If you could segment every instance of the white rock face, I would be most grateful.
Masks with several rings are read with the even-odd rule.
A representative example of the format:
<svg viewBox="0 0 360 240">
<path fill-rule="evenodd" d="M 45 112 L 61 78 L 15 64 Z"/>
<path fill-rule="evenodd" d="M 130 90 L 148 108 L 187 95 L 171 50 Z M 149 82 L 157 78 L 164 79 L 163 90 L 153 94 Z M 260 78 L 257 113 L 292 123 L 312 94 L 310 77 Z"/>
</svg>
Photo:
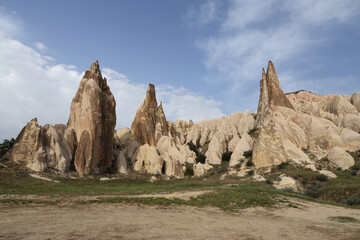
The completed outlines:
<svg viewBox="0 0 360 240">
<path fill-rule="evenodd" d="M 46 169 L 53 169 L 62 172 L 68 171 L 75 151 L 76 143 L 76 138 L 73 129 L 63 125 L 56 125 L 54 126 L 47 124 L 43 127 L 39 126 L 36 118 L 34 118 L 22 129 L 15 142 L 13 147 L 6 157 L 17 162 L 22 161 L 26 162 L 27 167 L 35 171 L 43 171 Z"/>
<path fill-rule="evenodd" d="M 347 169 L 348 169 L 353 166 L 355 162 L 354 161 L 353 157 L 340 147 L 335 147 L 333 148 L 332 148 L 327 157 L 331 164 L 332 164 L 336 167 L 339 167 L 344 170 Z"/>
<path fill-rule="evenodd" d="M 241 141 L 241 136 L 245 135 L 250 130 L 254 128 L 255 120 L 248 109 L 244 114 L 237 112 L 229 116 L 218 119 L 214 119 L 202 121 L 195 124 L 190 130 L 187 135 L 186 140 L 188 142 L 192 142 L 196 145 L 201 147 L 202 150 L 206 145 L 208 148 L 205 154 L 207 158 L 206 163 L 214 165 L 221 164 L 222 160 L 221 159 L 222 153 L 229 151 L 235 151 L 236 148 Z"/>
<path fill-rule="evenodd" d="M 274 183 L 274 187 L 278 189 L 293 188 L 296 192 L 298 189 L 298 188 L 295 180 L 294 179 L 283 174 L 279 176 L 281 180 L 278 182 Z"/>
<path fill-rule="evenodd" d="M 214 167 L 206 163 L 204 163 L 206 164 L 198 163 L 193 165 L 194 175 L 195 177 L 199 177 L 203 176 L 206 172 L 207 171 Z"/>
<path fill-rule="evenodd" d="M 236 146 L 231 156 L 230 163 L 229 161 L 229 166 L 232 167 L 240 163 L 241 159 L 244 159 L 245 157 L 243 155 L 245 151 L 248 151 L 252 149 L 253 147 L 253 141 L 251 137 L 246 133 L 245 133 L 240 140 Z"/>
<path fill-rule="evenodd" d="M 158 154 L 155 147 L 151 146 L 147 144 L 144 144 L 137 149 L 134 155 L 134 159 L 135 161 L 134 166 L 134 170 L 137 171 L 143 171 L 152 174 L 161 174 L 162 172 L 162 168 L 164 161 Z"/>
<path fill-rule="evenodd" d="M 125 151 L 120 151 L 117 157 L 116 166 L 117 171 L 120 173 L 124 174 L 128 174 L 126 158 L 124 152 Z"/>
<path fill-rule="evenodd" d="M 181 154 L 181 153 L 177 147 L 173 139 L 167 136 L 162 136 L 159 140 L 157 144 L 157 149 L 159 150 L 160 154 L 164 161 L 165 171 L 166 175 L 171 176 L 173 176 L 177 178 L 183 178 L 184 174 L 182 166 L 186 163 L 186 155 Z"/>
<path fill-rule="evenodd" d="M 359 93 L 354 93 L 351 97 L 351 103 L 356 107 L 358 112 L 360 112 L 360 93 L 358 92 Z"/>
</svg>

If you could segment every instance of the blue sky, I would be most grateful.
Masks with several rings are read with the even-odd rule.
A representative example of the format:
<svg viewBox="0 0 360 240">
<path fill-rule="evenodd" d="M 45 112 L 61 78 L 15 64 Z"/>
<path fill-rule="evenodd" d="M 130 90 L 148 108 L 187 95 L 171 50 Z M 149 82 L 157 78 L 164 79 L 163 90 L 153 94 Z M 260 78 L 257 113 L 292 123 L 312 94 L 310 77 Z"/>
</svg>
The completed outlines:
<svg viewBox="0 0 360 240">
<path fill-rule="evenodd" d="M 359 55 L 360 51 L 360 0 L 306 0 L 300 1 L 280 0 L 258 1 L 230 0 L 226 1 L 204 0 L 153 0 L 91 1 L 1 0 L 0 5 L 0 120 L 0 139 L 16 136 L 24 125 L 34 117 L 38 117 L 40 124 L 66 123 L 72 98 L 75 94 L 82 75 L 94 60 L 98 60 L 117 102 L 117 128 L 129 127 L 134 116 L 145 95 L 146 85 L 150 82 L 155 84 L 159 101 L 163 100 L 165 114 L 170 121 L 179 118 L 196 121 L 228 115 L 237 111 L 256 110 L 259 93 L 259 83 L 262 67 L 266 68 L 269 58 L 274 62 L 281 84 L 285 92 L 303 89 L 322 94 L 350 94 L 360 91 Z"/>
</svg>

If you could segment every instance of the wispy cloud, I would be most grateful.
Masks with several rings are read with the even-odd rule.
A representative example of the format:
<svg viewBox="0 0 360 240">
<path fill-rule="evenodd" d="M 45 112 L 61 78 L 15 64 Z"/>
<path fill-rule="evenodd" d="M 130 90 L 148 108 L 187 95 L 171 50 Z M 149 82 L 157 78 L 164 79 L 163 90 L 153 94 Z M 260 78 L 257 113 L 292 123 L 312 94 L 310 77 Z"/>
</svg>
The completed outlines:
<svg viewBox="0 0 360 240">
<path fill-rule="evenodd" d="M 47 123 L 54 124 L 61 123 L 66 124 L 69 116 L 71 102 L 79 86 L 80 81 L 84 72 L 80 72 L 74 65 L 58 64 L 55 59 L 42 53 L 46 48 L 45 44 L 38 44 L 33 48 L 12 37 L 0 27 L 0 139 L 14 137 L 18 134 L 23 126 L 34 117 L 38 117 L 39 123 L 43 125 Z M 196 121 L 212 117 L 219 117 L 223 115 L 219 107 L 221 103 L 192 92 L 183 88 L 177 89 L 171 86 L 157 86 L 158 101 L 163 101 L 165 113 L 168 119 L 174 120 L 180 118 L 187 120 L 192 119 Z M 146 84 L 134 84 L 123 74 L 109 68 L 102 67 L 102 75 L 108 79 L 108 83 L 116 101 L 117 128 L 130 127 L 132 121 L 138 108 L 144 99 L 147 88 Z M 3 21 L 0 15 L 0 22 Z"/>
<path fill-rule="evenodd" d="M 211 0 L 205 3 L 198 8 L 194 6 L 190 6 L 187 10 L 185 17 L 187 23 L 189 27 L 201 27 L 218 19 L 219 13 L 218 11 L 219 1 Z"/>
<path fill-rule="evenodd" d="M 35 46 L 38 50 L 42 52 L 46 52 L 47 51 L 47 47 L 41 42 L 37 42 L 36 41 Z"/>
<path fill-rule="evenodd" d="M 205 53 L 205 65 L 210 73 L 205 79 L 212 84 L 226 84 L 226 91 L 227 105 L 232 106 L 238 102 L 241 108 L 256 106 L 257 98 L 250 100 L 256 104 L 241 105 L 250 95 L 255 96 L 254 91 L 259 92 L 258 83 L 261 76 L 261 68 L 266 66 L 268 60 L 272 59 L 277 68 L 279 77 L 284 88 L 288 89 L 292 86 L 300 86 L 303 79 L 299 79 L 298 75 L 303 70 L 298 68 L 299 64 L 311 68 L 311 63 L 304 64 L 304 59 L 309 56 L 315 56 L 317 49 L 326 46 L 331 40 L 334 29 L 338 29 L 345 26 L 349 27 L 358 23 L 360 14 L 360 2 L 356 0 L 307 0 L 303 1 L 275 0 L 262 1 L 258 0 L 230 0 L 224 9 L 214 11 L 224 14 L 219 17 L 219 26 L 216 32 L 208 34 L 204 31 L 196 41 L 196 46 Z M 291 78 L 287 77 L 287 81 L 282 81 L 281 76 L 295 75 Z M 349 79 L 348 75 L 343 77 Z"/>
</svg>

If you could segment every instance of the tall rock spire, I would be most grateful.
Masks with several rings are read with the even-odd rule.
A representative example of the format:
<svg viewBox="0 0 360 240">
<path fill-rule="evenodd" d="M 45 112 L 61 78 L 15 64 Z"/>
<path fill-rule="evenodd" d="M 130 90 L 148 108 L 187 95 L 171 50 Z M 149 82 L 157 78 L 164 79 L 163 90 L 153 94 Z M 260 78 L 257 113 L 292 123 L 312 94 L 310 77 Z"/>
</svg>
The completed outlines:
<svg viewBox="0 0 360 240">
<path fill-rule="evenodd" d="M 260 94 L 257 112 L 256 127 L 260 127 L 263 123 L 264 119 L 271 109 L 276 106 L 288 107 L 289 108 L 294 109 L 294 108 L 284 93 L 280 85 L 273 63 L 269 61 L 266 73 L 263 68 L 262 75 L 262 79 L 260 82 Z"/>
<path fill-rule="evenodd" d="M 134 119 L 131 127 L 131 131 L 140 145 L 147 144 L 151 146 L 156 146 L 157 142 L 161 136 L 168 136 L 168 126 L 165 115 L 163 111 L 162 104 L 158 107 L 156 97 L 155 88 L 153 84 L 149 84 L 145 99 L 140 107 L 137 111 L 136 115 Z"/>
<path fill-rule="evenodd" d="M 106 168 L 111 167 L 113 138 L 113 134 L 116 123 L 115 102 L 113 95 L 108 87 L 106 79 L 102 77 L 99 67 L 98 61 L 95 61 L 85 73 L 82 79 L 78 90 L 72 102 L 70 112 L 70 116 L 67 124 L 74 129 L 78 143 L 74 161 L 75 167 L 79 174 L 85 175 L 104 172 Z"/>
</svg>

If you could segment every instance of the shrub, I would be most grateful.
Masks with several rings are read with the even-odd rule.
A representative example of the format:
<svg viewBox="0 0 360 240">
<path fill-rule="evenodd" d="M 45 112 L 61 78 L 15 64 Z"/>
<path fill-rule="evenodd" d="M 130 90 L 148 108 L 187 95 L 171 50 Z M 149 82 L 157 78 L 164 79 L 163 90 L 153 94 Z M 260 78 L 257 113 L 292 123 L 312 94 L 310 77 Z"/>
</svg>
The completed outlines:
<svg viewBox="0 0 360 240">
<path fill-rule="evenodd" d="M 187 164 L 186 167 L 184 174 L 186 176 L 193 176 L 194 174 L 193 166 L 191 164 Z"/>
<path fill-rule="evenodd" d="M 254 170 L 251 170 L 247 172 L 247 175 L 250 176 L 254 175 Z"/>
<path fill-rule="evenodd" d="M 6 152 L 11 149 L 15 141 L 15 139 L 13 138 L 9 139 L 11 140 L 5 139 L 4 138 L 3 143 L 0 144 L 0 156 L 1 158 L 4 154 L 5 155 Z"/>
<path fill-rule="evenodd" d="M 248 131 L 248 135 L 250 135 L 254 133 L 255 131 L 256 133 L 257 128 L 254 127 L 254 128 Z"/>
<path fill-rule="evenodd" d="M 304 194 L 307 196 L 314 198 L 318 198 L 320 196 L 321 192 L 321 186 L 317 184 L 314 183 L 308 187 L 305 191 Z"/>
<path fill-rule="evenodd" d="M 351 206 L 356 206 L 360 205 L 360 198 L 358 196 L 354 195 L 351 196 L 346 199 L 342 201 L 343 204 Z"/>
<path fill-rule="evenodd" d="M 360 170 L 360 166 L 359 165 L 355 165 L 350 168 L 351 170 L 356 171 Z"/>
<path fill-rule="evenodd" d="M 358 175 L 357 174 L 357 172 L 358 171 L 355 170 L 351 171 L 351 175 L 354 176 Z"/>
<path fill-rule="evenodd" d="M 274 184 L 273 183 L 270 179 L 266 179 L 266 183 L 270 185 Z"/>
<path fill-rule="evenodd" d="M 316 179 L 321 182 L 327 182 L 328 181 L 328 177 L 327 176 L 323 174 L 320 174 L 316 176 Z"/>
<path fill-rule="evenodd" d="M 206 156 L 200 153 L 197 154 L 196 162 L 205 163 L 206 160 Z"/>
<path fill-rule="evenodd" d="M 285 169 L 288 164 L 287 162 L 283 162 L 276 167 L 279 169 Z"/>
<path fill-rule="evenodd" d="M 247 167 L 250 167 L 254 165 L 252 161 L 253 160 L 248 160 L 246 164 Z"/>
<path fill-rule="evenodd" d="M 289 193 L 294 193 L 295 191 L 296 190 L 292 187 L 286 187 L 281 190 Z"/>
<path fill-rule="evenodd" d="M 188 143 L 186 144 L 188 145 L 190 150 L 194 152 L 195 152 L 196 156 L 196 162 L 205 163 L 206 159 L 206 156 L 198 151 L 198 149 L 192 141 L 191 141 Z"/>
<path fill-rule="evenodd" d="M 249 151 L 245 151 L 243 154 L 244 157 L 247 158 L 251 158 L 252 156 L 253 151 L 251 150 L 247 150 Z"/>
<path fill-rule="evenodd" d="M 302 179 L 301 182 L 303 185 L 309 184 L 308 183 L 308 177 L 307 179 L 306 177 Z"/>
<path fill-rule="evenodd" d="M 191 140 L 189 143 L 186 144 L 188 145 L 190 150 L 196 153 L 197 156 L 198 154 L 198 149 Z"/>
<path fill-rule="evenodd" d="M 224 152 L 222 155 L 222 161 L 225 162 L 229 162 L 231 157 L 232 153 L 231 151 L 226 151 L 228 152 Z"/>
<path fill-rule="evenodd" d="M 337 171 L 341 171 L 342 169 L 343 168 L 339 167 L 338 166 Z"/>
</svg>

